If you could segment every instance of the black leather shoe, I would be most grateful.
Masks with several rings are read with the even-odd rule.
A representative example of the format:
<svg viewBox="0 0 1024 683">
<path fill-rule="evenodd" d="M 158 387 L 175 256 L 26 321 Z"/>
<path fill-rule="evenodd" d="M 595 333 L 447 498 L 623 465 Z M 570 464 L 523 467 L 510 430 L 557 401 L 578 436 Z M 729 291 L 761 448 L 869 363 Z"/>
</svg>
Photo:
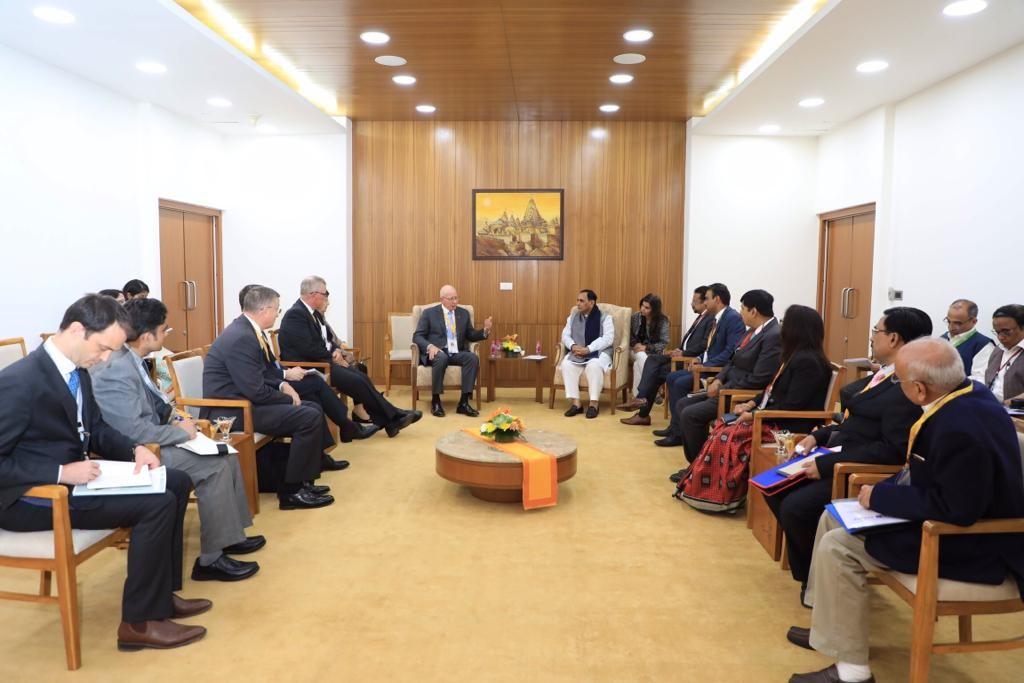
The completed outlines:
<svg viewBox="0 0 1024 683">
<path fill-rule="evenodd" d="M 356 428 L 341 436 L 341 441 L 344 443 L 348 443 L 354 440 L 360 440 L 368 438 L 380 430 L 379 426 L 370 424 L 372 425 L 355 425 Z"/>
<path fill-rule="evenodd" d="M 353 416 L 352 421 L 358 424 L 367 425 L 374 424 L 372 419 L 364 419 L 357 416 Z"/>
<path fill-rule="evenodd" d="M 582 407 L 573 404 L 565 411 L 564 416 L 567 417 L 572 417 L 577 415 L 583 412 Z"/>
<path fill-rule="evenodd" d="M 316 485 L 311 482 L 304 484 L 302 488 L 308 491 L 317 496 L 321 496 L 330 492 L 330 487 L 325 485 Z"/>
<path fill-rule="evenodd" d="M 423 415 L 422 411 L 416 410 L 405 410 L 402 412 L 413 417 L 410 423 L 415 423 L 421 419 Z"/>
<path fill-rule="evenodd" d="M 440 402 L 432 403 L 431 414 L 436 417 L 445 417 L 446 413 L 443 406 Z"/>
<path fill-rule="evenodd" d="M 282 510 L 305 509 L 310 509 L 324 507 L 330 505 L 335 501 L 332 495 L 316 495 L 304 489 L 300 489 L 299 491 L 279 499 L 279 508 Z"/>
<path fill-rule="evenodd" d="M 321 460 L 321 467 L 322 471 L 338 471 L 346 469 L 349 465 L 348 460 L 335 460 L 324 453 Z"/>
<path fill-rule="evenodd" d="M 671 436 L 672 432 L 671 428 L 665 428 L 652 431 L 653 435 L 660 437 L 664 437 Z"/>
<path fill-rule="evenodd" d="M 663 447 L 674 447 L 681 446 L 683 442 L 680 437 L 674 436 L 668 436 L 664 438 L 659 439 L 654 442 L 656 446 Z"/>
<path fill-rule="evenodd" d="M 466 401 L 459 403 L 456 409 L 456 412 L 470 417 L 478 417 L 480 412 L 473 407 Z"/>
<path fill-rule="evenodd" d="M 806 598 L 807 584 L 802 584 L 800 592 L 800 605 L 807 609 L 812 609 L 812 606 L 806 603 Z"/>
<path fill-rule="evenodd" d="M 598 408 L 592 405 L 587 407 L 585 417 L 588 419 L 595 419 L 598 415 Z"/>
<path fill-rule="evenodd" d="M 839 677 L 836 665 L 833 665 L 820 671 L 802 674 L 795 674 L 789 679 L 790 683 L 853 683 L 844 680 Z M 859 683 L 875 683 L 874 675 Z"/>
<path fill-rule="evenodd" d="M 414 421 L 414 417 L 411 413 L 406 413 L 385 426 L 386 435 L 390 438 L 397 436 L 400 430 L 403 429 L 409 425 Z"/>
<path fill-rule="evenodd" d="M 802 648 L 809 650 L 813 650 L 813 649 L 809 641 L 810 633 L 810 629 L 801 627 L 794 626 L 789 628 L 786 637 L 789 642 Z"/>
<path fill-rule="evenodd" d="M 197 557 L 191 575 L 192 581 L 208 581 L 212 580 L 223 581 L 239 581 L 249 578 L 259 571 L 259 565 L 255 562 L 247 562 L 236 560 L 223 554 L 209 566 L 201 566 Z"/>
<path fill-rule="evenodd" d="M 248 554 L 256 551 L 262 548 L 266 545 L 266 540 L 264 536 L 260 535 L 248 537 L 242 542 L 223 548 L 223 552 L 230 555 L 235 555 Z"/>
<path fill-rule="evenodd" d="M 688 470 L 686 469 L 682 469 L 669 476 L 670 481 L 677 484 L 685 477 Z"/>
</svg>

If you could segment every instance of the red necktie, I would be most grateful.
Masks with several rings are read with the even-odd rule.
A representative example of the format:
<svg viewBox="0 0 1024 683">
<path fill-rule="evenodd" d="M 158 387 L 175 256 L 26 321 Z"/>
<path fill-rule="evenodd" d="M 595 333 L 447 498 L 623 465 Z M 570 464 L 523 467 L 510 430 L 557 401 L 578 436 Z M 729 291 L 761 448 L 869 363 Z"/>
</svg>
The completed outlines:
<svg viewBox="0 0 1024 683">
<path fill-rule="evenodd" d="M 750 330 L 740 343 L 738 348 L 742 349 L 749 342 L 753 335 L 753 330 Z"/>
</svg>

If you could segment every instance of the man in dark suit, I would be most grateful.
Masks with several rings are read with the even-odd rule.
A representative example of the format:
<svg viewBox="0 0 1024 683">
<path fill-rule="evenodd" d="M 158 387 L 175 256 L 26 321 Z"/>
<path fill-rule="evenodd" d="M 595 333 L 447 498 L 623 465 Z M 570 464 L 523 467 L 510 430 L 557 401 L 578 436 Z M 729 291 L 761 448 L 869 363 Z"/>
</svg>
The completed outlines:
<svg viewBox="0 0 1024 683">
<path fill-rule="evenodd" d="M 39 531 L 52 529 L 52 511 L 49 501 L 23 496 L 32 486 L 49 484 L 83 485 L 99 476 L 100 464 L 86 458 L 91 452 L 110 460 L 135 461 L 137 470 L 161 465 L 156 455 L 106 424 L 94 399 L 89 374 L 80 370 L 106 359 L 126 342 L 127 314 L 112 297 L 87 294 L 68 308 L 57 332 L 38 349 L 0 372 L 0 511 L 0 527 L 12 531 Z M 164 494 L 69 498 L 70 519 L 73 529 L 131 528 L 127 573 L 122 600 L 122 619 L 117 636 L 120 649 L 181 647 L 205 636 L 205 627 L 180 625 L 170 619 L 191 617 L 213 607 L 209 600 L 187 600 L 173 594 L 182 588 L 183 522 L 191 485 L 188 475 L 168 468 Z"/>
<path fill-rule="evenodd" d="M 301 382 L 306 375 L 300 367 L 283 371 L 277 364 L 264 331 L 273 325 L 279 311 L 280 296 L 270 288 L 255 285 L 244 296 L 243 314 L 230 323 L 213 343 L 205 358 L 203 378 L 204 396 L 209 398 L 246 399 L 251 402 L 254 429 L 262 434 L 292 437 L 284 480 L 278 491 L 280 509 L 303 509 L 323 507 L 334 502 L 326 487 L 314 487 L 311 482 L 320 475 L 323 452 L 334 444 L 326 427 L 323 408 L 313 400 L 304 400 L 290 381 Z M 201 416 L 211 420 L 220 416 L 241 418 L 241 409 L 202 408 Z"/>
<path fill-rule="evenodd" d="M 718 376 L 707 385 L 707 396 L 685 397 L 678 399 L 674 409 L 679 418 L 677 422 L 678 429 L 671 435 L 654 443 L 660 446 L 684 446 L 684 454 L 689 463 L 695 459 L 707 438 L 709 425 L 717 418 L 718 392 L 723 389 L 764 389 L 775 375 L 781 365 L 781 339 L 779 323 L 774 316 L 772 295 L 764 290 L 750 290 L 741 297 L 741 314 L 744 325 L 749 329 Z"/>
<path fill-rule="evenodd" d="M 699 286 L 694 291 L 691 302 L 691 309 L 698 316 L 684 334 L 678 347 L 661 354 L 649 356 L 644 366 L 636 395 L 627 403 L 617 406 L 618 409 L 628 411 L 638 410 L 638 414 L 620 420 L 623 424 L 649 426 L 651 422 L 649 416 L 655 401 L 656 394 L 669 375 L 673 358 L 695 357 L 705 353 L 714 317 L 708 312 L 704 298 L 708 286 Z"/>
<path fill-rule="evenodd" d="M 355 404 L 363 406 L 373 424 L 384 429 L 390 438 L 396 436 L 400 430 L 422 417 L 421 411 L 405 411 L 394 406 L 378 391 L 367 375 L 350 366 L 336 336 L 325 317 L 330 295 L 324 279 L 317 276 L 309 276 L 300 283 L 300 297 L 282 318 L 278 338 L 282 359 L 286 361 L 330 363 L 330 384 L 352 398 Z"/>
<path fill-rule="evenodd" d="M 805 588 L 809 571 L 816 526 L 824 507 L 831 499 L 833 467 L 839 461 L 897 465 L 903 462 L 910 427 L 920 415 L 920 410 L 908 400 L 891 380 L 895 370 L 894 363 L 898 351 L 909 342 L 931 334 L 932 326 L 928 315 L 917 308 L 897 307 L 887 309 L 872 331 L 871 342 L 872 356 L 881 366 L 874 376 L 863 378 L 842 388 L 840 395 L 845 417 L 842 422 L 814 431 L 798 445 L 806 452 L 819 445 L 831 447 L 841 446 L 843 451 L 806 461 L 805 468 L 808 481 L 766 498 L 766 502 L 780 522 L 787 540 L 787 553 L 792 576 Z"/>
<path fill-rule="evenodd" d="M 445 370 L 450 365 L 462 366 L 462 392 L 456 411 L 474 418 L 480 413 L 469 404 L 479 367 L 479 357 L 468 350 L 470 342 L 481 341 L 488 337 L 492 324 L 492 317 L 486 318 L 480 330 L 472 329 L 469 311 L 458 306 L 458 293 L 452 285 L 444 285 L 440 291 L 441 304 L 424 310 L 420 317 L 412 340 L 420 348 L 420 363 L 432 366 L 432 414 L 437 417 L 444 417 L 445 413 L 441 400 Z"/>
<path fill-rule="evenodd" d="M 787 636 L 793 643 L 837 659 L 837 664 L 818 672 L 794 675 L 790 680 L 798 683 L 874 681 L 869 668 L 870 589 L 865 574 L 885 568 L 908 574 L 918 573 L 922 524 L 926 519 L 964 527 L 986 519 L 1018 518 L 1024 516 L 1021 456 L 1015 430 L 1003 407 L 983 385 L 965 379 L 963 362 L 955 347 L 942 339 L 921 339 L 905 345 L 897 354 L 895 369 L 902 395 L 918 408 L 918 417 L 910 431 L 903 472 L 884 482 L 860 489 L 859 504 L 884 515 L 910 520 L 911 524 L 877 529 L 865 537 L 847 532 L 825 512 L 820 517 L 807 596 L 813 607 L 810 629 L 793 627 Z M 992 600 L 1011 600 L 1024 595 L 1024 544 L 1013 534 L 943 536 L 937 576 L 949 580 L 988 585 Z"/>
</svg>

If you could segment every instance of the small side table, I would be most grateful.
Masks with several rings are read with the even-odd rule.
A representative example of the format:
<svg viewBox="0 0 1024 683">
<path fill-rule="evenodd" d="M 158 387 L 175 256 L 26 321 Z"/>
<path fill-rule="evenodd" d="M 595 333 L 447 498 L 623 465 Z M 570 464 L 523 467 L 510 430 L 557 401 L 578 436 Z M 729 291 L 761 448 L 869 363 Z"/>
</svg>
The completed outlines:
<svg viewBox="0 0 1024 683">
<path fill-rule="evenodd" d="M 498 365 L 500 363 L 521 363 L 525 362 L 535 367 L 535 401 L 543 404 L 543 367 L 547 356 L 542 356 L 538 358 L 532 358 L 520 356 L 507 357 L 503 355 L 487 357 L 488 368 L 487 393 L 486 402 L 493 402 L 495 398 L 495 383 Z"/>
<path fill-rule="evenodd" d="M 238 451 L 237 456 L 244 481 L 244 485 L 250 513 L 253 517 L 260 512 L 260 502 L 258 486 L 257 468 L 253 435 L 242 432 L 233 432 L 229 443 Z"/>
<path fill-rule="evenodd" d="M 751 529 L 754 537 L 774 561 L 778 561 L 782 553 L 782 530 L 775 516 L 768 505 L 763 494 L 756 487 L 750 486 L 748 500 L 748 525 Z M 750 464 L 750 474 L 751 478 L 776 466 L 778 462 L 775 443 L 762 445 L 759 449 L 754 450 Z"/>
</svg>

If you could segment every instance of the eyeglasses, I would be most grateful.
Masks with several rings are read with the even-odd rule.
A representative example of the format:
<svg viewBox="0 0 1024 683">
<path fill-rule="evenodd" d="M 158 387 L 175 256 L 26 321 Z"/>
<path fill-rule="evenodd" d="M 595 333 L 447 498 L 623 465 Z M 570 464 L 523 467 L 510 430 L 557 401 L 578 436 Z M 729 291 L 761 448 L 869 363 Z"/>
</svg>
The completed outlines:
<svg viewBox="0 0 1024 683">
<path fill-rule="evenodd" d="M 890 334 L 891 332 L 885 329 L 880 329 L 876 327 L 872 327 L 872 335 L 881 334 Z"/>
<path fill-rule="evenodd" d="M 943 320 L 947 325 L 957 327 L 961 327 L 966 325 L 970 323 L 976 319 L 969 319 L 964 321 L 952 320 L 947 317 L 946 316 Z"/>
<path fill-rule="evenodd" d="M 165 334 L 169 334 L 174 331 L 174 328 L 172 327 L 167 327 L 164 331 Z"/>
<path fill-rule="evenodd" d="M 1018 327 L 1017 330 L 1010 328 L 1003 328 L 1001 329 L 993 329 L 992 332 L 997 336 L 1002 337 L 1009 336 L 1020 330 Z"/>
<path fill-rule="evenodd" d="M 315 291 L 310 293 L 313 294 L 318 294 L 328 298 L 330 297 L 330 292 L 326 290 L 324 291 Z"/>
</svg>

